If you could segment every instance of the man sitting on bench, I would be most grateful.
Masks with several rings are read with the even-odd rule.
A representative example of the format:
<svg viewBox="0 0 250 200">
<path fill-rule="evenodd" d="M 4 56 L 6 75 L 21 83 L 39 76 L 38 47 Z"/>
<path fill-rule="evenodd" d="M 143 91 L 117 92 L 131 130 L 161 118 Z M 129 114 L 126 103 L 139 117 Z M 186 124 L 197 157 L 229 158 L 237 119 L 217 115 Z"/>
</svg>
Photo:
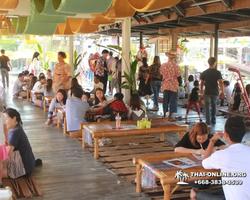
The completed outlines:
<svg viewBox="0 0 250 200">
<path fill-rule="evenodd" d="M 26 86 L 27 83 L 24 82 L 24 75 L 23 73 L 19 73 L 18 78 L 14 83 L 13 90 L 13 97 L 16 98 L 20 99 L 27 98 L 27 92 L 23 91 L 22 87 L 25 86 Z"/>
</svg>

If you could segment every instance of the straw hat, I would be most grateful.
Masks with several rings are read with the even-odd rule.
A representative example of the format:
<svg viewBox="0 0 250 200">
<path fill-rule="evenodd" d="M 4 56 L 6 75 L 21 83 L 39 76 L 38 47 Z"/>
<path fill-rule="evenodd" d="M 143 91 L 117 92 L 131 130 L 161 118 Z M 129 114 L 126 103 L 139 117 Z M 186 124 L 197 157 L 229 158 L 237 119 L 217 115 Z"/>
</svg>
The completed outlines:
<svg viewBox="0 0 250 200">
<path fill-rule="evenodd" d="M 166 52 L 165 55 L 171 58 L 177 58 L 178 56 L 177 55 L 177 51 L 176 51 L 172 49 L 170 50 L 168 51 L 170 52 Z"/>
</svg>

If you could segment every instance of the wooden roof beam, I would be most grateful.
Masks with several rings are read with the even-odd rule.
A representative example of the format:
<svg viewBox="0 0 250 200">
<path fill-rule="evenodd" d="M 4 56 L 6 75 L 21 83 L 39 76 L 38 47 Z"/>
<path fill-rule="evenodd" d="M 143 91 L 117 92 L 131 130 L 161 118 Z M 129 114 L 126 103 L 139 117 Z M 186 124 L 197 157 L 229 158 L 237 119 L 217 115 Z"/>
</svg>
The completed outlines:
<svg viewBox="0 0 250 200">
<path fill-rule="evenodd" d="M 232 4 L 231 0 L 222 0 L 223 3 L 226 7 L 231 9 L 232 8 Z"/>
<path fill-rule="evenodd" d="M 198 8 L 204 13 L 206 13 L 205 6 L 203 5 L 199 5 Z M 194 3 L 200 3 L 202 1 L 198 0 L 193 0 Z"/>
<path fill-rule="evenodd" d="M 247 8 L 249 8 L 250 6 L 250 1 L 248 0 L 231 0 L 232 6 L 232 8 L 230 9 L 226 7 L 225 6 L 222 2 L 210 4 L 205 5 L 206 13 L 207 14 L 220 13 L 220 12 L 236 10 Z M 179 16 L 178 14 L 174 13 L 170 13 L 170 15 L 169 19 L 162 15 L 153 17 L 153 22 L 148 22 L 151 23 L 156 23 L 168 21 L 177 20 Z M 191 17 L 203 15 L 205 14 L 197 7 L 192 7 L 184 9 L 185 11 L 185 17 Z M 132 22 L 132 26 L 138 25 L 140 23 L 134 22 Z"/>
<path fill-rule="evenodd" d="M 178 4 L 174 6 L 171 8 L 171 9 L 176 12 L 179 16 L 183 16 L 184 18 L 185 14 L 185 10 Z"/>
</svg>

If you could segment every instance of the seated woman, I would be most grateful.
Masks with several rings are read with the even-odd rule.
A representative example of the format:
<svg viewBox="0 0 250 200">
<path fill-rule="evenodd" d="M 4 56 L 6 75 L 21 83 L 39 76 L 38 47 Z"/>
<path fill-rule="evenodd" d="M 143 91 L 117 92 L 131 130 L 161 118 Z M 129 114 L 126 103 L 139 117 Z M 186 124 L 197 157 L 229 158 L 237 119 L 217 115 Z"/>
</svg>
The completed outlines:
<svg viewBox="0 0 250 200">
<path fill-rule="evenodd" d="M 43 92 L 45 97 L 52 96 L 54 96 L 55 95 L 52 89 L 52 85 L 53 83 L 52 79 L 48 79 L 45 85 Z M 44 101 L 39 99 L 35 100 L 34 103 L 35 105 L 43 108 Z"/>
<path fill-rule="evenodd" d="M 45 77 L 45 74 L 44 73 L 40 73 L 38 77 L 39 82 L 40 80 L 41 77 Z"/>
<path fill-rule="evenodd" d="M 59 89 L 56 95 L 56 99 L 55 97 L 51 102 L 49 109 L 48 116 L 48 118 L 45 124 L 48 125 L 50 125 L 52 122 L 55 126 L 57 123 L 57 117 L 56 108 L 62 108 L 66 105 L 67 95 L 65 91 L 66 90 L 60 89 Z"/>
<path fill-rule="evenodd" d="M 202 122 L 200 122 L 193 126 L 193 128 L 189 131 L 191 132 L 186 133 L 182 139 L 176 144 L 175 148 L 175 152 L 182 153 L 192 153 L 202 155 L 204 154 L 205 150 L 208 146 L 209 142 L 209 139 L 213 136 L 210 134 L 210 130 L 207 124 Z M 226 147 L 225 143 L 220 140 L 218 140 L 215 144 L 214 151 L 226 148 Z"/>
<path fill-rule="evenodd" d="M 135 94 L 131 95 L 128 111 L 127 116 L 128 120 L 140 120 L 145 117 L 146 111 L 145 105 L 144 107 L 142 104 L 141 99 L 139 95 L 138 94 Z"/>
<path fill-rule="evenodd" d="M 78 78 L 72 78 L 71 81 L 71 87 L 69 91 L 68 92 L 68 97 L 71 97 L 72 95 L 72 89 L 77 88 L 83 89 L 82 88 L 81 84 L 80 86 L 77 79 Z"/>
<path fill-rule="evenodd" d="M 31 81 L 29 87 L 30 91 L 31 89 L 32 91 L 34 86 L 38 80 L 36 76 L 33 76 L 31 79 Z"/>
<path fill-rule="evenodd" d="M 95 90 L 95 98 L 94 103 L 93 101 L 94 106 L 98 106 L 102 107 L 106 105 L 107 105 L 107 101 L 104 95 L 104 93 L 102 89 L 98 88 Z"/>
<path fill-rule="evenodd" d="M 247 107 L 243 98 L 241 98 L 240 105 L 239 106 L 238 113 L 244 115 L 248 115 L 248 111 Z M 246 89 L 247 94 L 249 101 L 250 99 L 250 84 L 247 84 L 245 89 Z"/>
<path fill-rule="evenodd" d="M 4 164 L 4 162 L 0 162 L 0 186 L 2 183 L 2 178 L 17 178 L 23 176 L 27 176 L 31 175 L 34 169 L 36 161 L 32 151 L 32 149 L 28 139 L 22 127 L 22 121 L 20 115 L 20 113 L 16 110 L 12 108 L 8 108 L 4 111 L 4 115 L 6 119 L 6 122 L 7 128 L 11 130 L 9 133 L 8 146 L 7 145 L 8 158 Z"/>
</svg>

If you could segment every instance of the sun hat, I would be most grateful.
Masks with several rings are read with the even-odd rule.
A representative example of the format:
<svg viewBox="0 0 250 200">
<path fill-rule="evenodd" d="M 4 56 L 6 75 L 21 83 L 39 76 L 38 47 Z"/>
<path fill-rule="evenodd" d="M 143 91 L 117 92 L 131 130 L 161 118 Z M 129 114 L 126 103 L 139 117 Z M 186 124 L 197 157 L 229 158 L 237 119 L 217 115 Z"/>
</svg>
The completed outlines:
<svg viewBox="0 0 250 200">
<path fill-rule="evenodd" d="M 171 58 L 175 58 L 178 57 L 177 52 L 178 51 L 172 49 L 170 50 L 169 51 L 165 53 L 165 55 Z"/>
</svg>

